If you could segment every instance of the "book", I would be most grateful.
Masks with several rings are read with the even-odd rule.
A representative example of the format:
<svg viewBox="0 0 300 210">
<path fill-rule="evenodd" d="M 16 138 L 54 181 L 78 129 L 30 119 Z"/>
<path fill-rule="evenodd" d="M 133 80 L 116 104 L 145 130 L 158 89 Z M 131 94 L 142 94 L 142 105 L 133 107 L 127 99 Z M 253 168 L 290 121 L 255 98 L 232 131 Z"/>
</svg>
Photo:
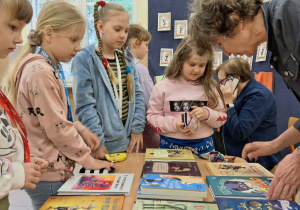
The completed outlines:
<svg viewBox="0 0 300 210">
<path fill-rule="evenodd" d="M 271 178 L 275 176 L 269 171 L 261 165 L 258 163 L 223 163 L 211 162 L 207 162 L 206 164 L 209 170 L 212 174 L 212 175 L 219 176 L 244 176 L 263 177 L 267 177 Z"/>
<path fill-rule="evenodd" d="M 268 210 L 272 210 L 287 209 L 285 210 L 291 209 L 296 210 L 300 210 L 300 207 L 296 202 L 287 200 L 276 200 L 256 199 L 250 199 L 230 198 L 216 198 L 216 201 L 220 210 L 240 210 L 253 209 Z"/>
<path fill-rule="evenodd" d="M 209 186 L 211 193 L 214 198 L 219 197 L 224 197 L 228 198 L 233 197 L 254 197 L 264 199 L 268 191 L 270 182 L 267 178 L 263 177 L 241 177 L 219 176 L 206 176 L 206 181 L 208 186 Z"/>
<path fill-rule="evenodd" d="M 136 210 L 153 209 L 173 209 L 192 210 L 198 209 L 205 210 L 218 210 L 218 207 L 216 203 L 207 202 L 203 202 L 183 201 L 179 201 L 165 200 L 145 199 L 137 199 L 133 206 L 132 210 Z"/>
<path fill-rule="evenodd" d="M 184 194 L 176 195 L 170 195 L 152 194 L 147 194 L 141 193 L 141 187 L 139 186 L 137 193 L 137 198 L 146 199 L 148 198 L 153 199 L 173 200 L 190 201 L 203 201 L 203 198 L 196 197 L 192 196 L 185 196 Z M 143 183 L 143 179 L 142 177 L 140 183 Z"/>
<path fill-rule="evenodd" d="M 73 176 L 64 183 L 58 191 L 58 195 L 123 195 L 128 196 L 130 192 L 131 188 L 133 182 L 134 174 L 76 174 Z"/>
<path fill-rule="evenodd" d="M 184 176 L 172 175 L 150 174 L 145 174 L 143 181 L 140 185 L 141 187 L 141 193 L 146 194 L 150 194 L 173 195 L 179 195 L 184 194 L 184 196 L 190 196 L 203 198 L 207 198 L 207 192 L 205 184 L 203 178 L 198 176 Z"/>
<path fill-rule="evenodd" d="M 195 162 L 195 159 L 191 151 L 187 149 L 158 149 L 148 148 L 146 149 L 145 160 L 152 161 L 166 160 L 171 161 L 191 161 Z"/>
<path fill-rule="evenodd" d="M 145 161 L 142 172 L 142 176 L 143 178 L 145 174 L 163 174 L 174 175 L 193 176 L 201 176 L 201 174 L 197 163 L 195 162 L 190 162 L 170 161 Z"/>
<path fill-rule="evenodd" d="M 61 210 L 74 209 L 72 210 L 91 209 L 96 209 L 117 210 L 123 210 L 124 196 L 50 196 L 40 209 L 41 210 L 47 210 L 52 209 Z"/>
</svg>

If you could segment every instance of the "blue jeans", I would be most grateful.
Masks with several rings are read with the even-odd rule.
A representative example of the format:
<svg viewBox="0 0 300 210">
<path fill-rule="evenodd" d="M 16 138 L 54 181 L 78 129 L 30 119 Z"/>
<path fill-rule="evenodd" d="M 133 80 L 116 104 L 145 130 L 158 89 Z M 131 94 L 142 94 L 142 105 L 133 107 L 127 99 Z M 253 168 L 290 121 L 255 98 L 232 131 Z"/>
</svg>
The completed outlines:
<svg viewBox="0 0 300 210">
<path fill-rule="evenodd" d="M 33 207 L 34 210 L 39 210 L 40 208 L 50 196 L 57 195 L 57 190 L 65 183 L 61 181 L 55 182 L 46 182 L 42 181 L 36 184 L 36 188 L 33 190 L 29 189 L 25 189 L 25 190 L 31 199 Z"/>
</svg>

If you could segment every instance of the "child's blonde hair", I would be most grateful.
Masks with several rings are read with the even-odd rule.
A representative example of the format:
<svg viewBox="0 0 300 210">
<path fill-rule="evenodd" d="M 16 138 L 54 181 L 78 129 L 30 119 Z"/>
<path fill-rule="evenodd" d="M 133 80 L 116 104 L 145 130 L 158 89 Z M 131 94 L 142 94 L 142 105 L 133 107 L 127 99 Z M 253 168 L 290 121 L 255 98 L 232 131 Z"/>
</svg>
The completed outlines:
<svg viewBox="0 0 300 210">
<path fill-rule="evenodd" d="M 212 102 L 211 108 L 214 108 L 218 106 L 218 97 L 214 89 L 218 89 L 217 90 L 223 101 L 224 106 L 225 104 L 218 84 L 213 78 L 213 62 L 214 54 L 212 48 L 206 50 L 202 49 L 201 50 L 197 49 L 190 37 L 185 37 L 181 42 L 177 48 L 173 58 L 168 66 L 164 73 L 164 77 L 172 79 L 178 79 L 181 74 L 184 62 L 193 55 L 197 55 L 203 57 L 203 56 L 207 58 L 207 62 L 204 74 L 196 80 L 196 85 L 201 84 L 204 86 L 205 93 Z"/>
<path fill-rule="evenodd" d="M 140 46 L 143 41 L 150 42 L 151 40 L 151 34 L 145 29 L 140 25 L 138 24 L 131 24 L 129 28 L 127 40 L 125 44 L 125 46 L 130 46 L 130 41 L 131 43 L 132 39 L 136 38 L 138 41 L 137 45 Z"/>
<path fill-rule="evenodd" d="M 97 1 L 94 6 L 94 25 L 98 41 L 98 45 L 101 62 L 103 62 L 104 56 L 102 46 L 102 40 L 99 32 L 97 27 L 97 23 L 101 20 L 104 24 L 111 16 L 118 14 L 117 13 L 128 13 L 121 5 L 114 3 L 105 3 L 105 5 L 98 10 L 99 4 L 100 6 L 100 1 Z M 133 87 L 132 89 L 133 83 L 133 78 L 131 74 L 132 73 L 127 73 L 127 90 L 130 97 L 130 102 L 134 101 L 133 100 Z M 115 75 L 114 71 L 108 66 L 107 69 L 108 76 L 112 84 L 118 84 L 118 80 Z M 124 44 L 121 48 L 123 58 L 123 62 L 127 68 L 127 63 L 125 53 L 125 46 Z"/>
<path fill-rule="evenodd" d="M 20 20 L 24 20 L 27 24 L 29 23 L 31 19 L 33 14 L 33 10 L 29 0 L 0 0 L 0 8 L 3 7 L 8 11 L 9 18 L 12 20 L 15 19 Z"/>
<path fill-rule="evenodd" d="M 58 0 L 53 1 L 45 3 L 40 12 L 37 19 L 36 30 L 31 30 L 28 36 L 28 42 L 23 48 L 21 53 L 16 60 L 13 65 L 4 81 L 5 91 L 8 97 L 12 104 L 16 105 L 16 101 L 17 91 L 14 82 L 14 78 L 19 64 L 22 59 L 30 53 L 35 53 L 37 46 L 41 46 L 43 41 L 43 37 L 44 31 L 46 27 L 51 27 L 54 32 L 71 29 L 77 25 L 75 24 L 85 24 L 85 19 L 77 9 L 74 5 L 66 1 Z"/>
</svg>

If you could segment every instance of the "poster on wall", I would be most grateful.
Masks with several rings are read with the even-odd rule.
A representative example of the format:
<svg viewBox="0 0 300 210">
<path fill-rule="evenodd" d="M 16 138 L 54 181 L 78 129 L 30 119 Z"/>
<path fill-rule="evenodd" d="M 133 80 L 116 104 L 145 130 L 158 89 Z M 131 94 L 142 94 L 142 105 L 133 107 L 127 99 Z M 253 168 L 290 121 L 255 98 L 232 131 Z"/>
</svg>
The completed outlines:
<svg viewBox="0 0 300 210">
<path fill-rule="evenodd" d="M 245 55 L 241 56 L 240 55 L 234 56 L 232 53 L 229 57 L 229 59 L 236 57 L 239 57 L 244 59 L 248 62 L 250 66 L 250 70 L 252 70 L 252 68 L 253 56 L 249 57 Z"/>
<path fill-rule="evenodd" d="M 187 20 L 175 20 L 174 25 L 174 39 L 182 39 L 187 36 Z"/>
<path fill-rule="evenodd" d="M 160 57 L 160 66 L 168 66 L 171 61 L 171 60 L 173 57 L 173 49 L 167 48 L 161 48 Z"/>
<path fill-rule="evenodd" d="M 222 64 L 223 55 L 222 51 L 215 51 L 214 54 L 213 69 L 216 70 L 216 68 Z"/>
<path fill-rule="evenodd" d="M 158 13 L 158 31 L 167 31 L 171 30 L 171 12 L 167 13 Z"/>
<path fill-rule="evenodd" d="M 256 62 L 266 61 L 267 51 L 267 42 L 263 42 L 265 43 L 260 44 L 257 49 L 256 60 Z"/>
</svg>

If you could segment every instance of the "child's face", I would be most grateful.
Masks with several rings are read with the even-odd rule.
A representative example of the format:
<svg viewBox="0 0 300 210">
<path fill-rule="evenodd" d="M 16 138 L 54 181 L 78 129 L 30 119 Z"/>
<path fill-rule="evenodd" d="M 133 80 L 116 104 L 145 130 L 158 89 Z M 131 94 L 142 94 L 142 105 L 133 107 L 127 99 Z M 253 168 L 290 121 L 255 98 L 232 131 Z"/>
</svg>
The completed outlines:
<svg viewBox="0 0 300 210">
<path fill-rule="evenodd" d="M 84 35 L 85 31 L 85 25 L 86 24 L 82 23 L 76 25 L 72 28 L 64 30 L 57 32 L 52 32 L 50 39 L 51 39 L 50 42 L 47 42 L 48 47 L 45 49 L 51 58 L 55 65 L 57 65 L 59 61 L 60 62 L 70 62 L 71 60 L 81 49 L 80 43 Z"/>
<path fill-rule="evenodd" d="M 1 8 L 0 6 L 0 15 L 1 13 L 0 20 L 0 57 L 1 59 L 7 57 L 10 52 L 13 52 L 16 47 L 16 44 L 19 44 L 23 42 L 21 34 L 22 30 L 26 24 L 27 23 L 23 20 L 14 19 L 12 21 L 9 17 L 7 9 L 3 7 Z"/>
<path fill-rule="evenodd" d="M 142 41 L 142 43 L 138 46 L 135 48 L 136 54 L 136 58 L 140 60 L 142 60 L 146 55 L 149 51 L 148 46 L 149 45 L 149 41 Z"/>
<path fill-rule="evenodd" d="M 124 12 L 118 12 L 108 18 L 108 20 L 102 23 L 100 20 L 98 23 L 98 29 L 101 34 L 103 51 L 104 50 L 109 49 L 107 50 L 113 51 L 116 49 L 120 49 L 126 41 L 127 39 L 129 27 L 129 17 L 128 13 Z M 112 14 L 107 14 L 110 15 Z"/>
<path fill-rule="evenodd" d="M 186 81 L 195 81 L 199 78 L 204 74 L 207 63 L 207 57 L 205 56 L 193 55 L 188 58 L 185 61 L 182 68 L 181 75 Z"/>
</svg>

